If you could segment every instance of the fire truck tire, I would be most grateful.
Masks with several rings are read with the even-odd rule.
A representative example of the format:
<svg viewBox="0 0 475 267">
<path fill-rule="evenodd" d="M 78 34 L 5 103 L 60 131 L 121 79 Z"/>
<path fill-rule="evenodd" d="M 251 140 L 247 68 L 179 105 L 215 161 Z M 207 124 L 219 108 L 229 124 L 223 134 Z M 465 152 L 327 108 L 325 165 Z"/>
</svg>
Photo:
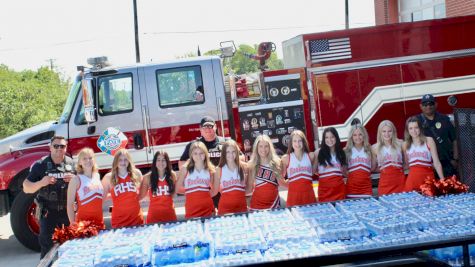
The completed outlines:
<svg viewBox="0 0 475 267">
<path fill-rule="evenodd" d="M 34 217 L 34 210 L 36 206 L 34 202 L 34 194 L 27 194 L 21 191 L 20 191 L 15 198 L 11 209 L 10 220 L 12 229 L 15 236 L 20 243 L 26 247 L 32 250 L 40 252 L 40 247 L 38 239 L 38 225 L 31 225 L 38 222 L 32 222 L 32 217 Z"/>
</svg>

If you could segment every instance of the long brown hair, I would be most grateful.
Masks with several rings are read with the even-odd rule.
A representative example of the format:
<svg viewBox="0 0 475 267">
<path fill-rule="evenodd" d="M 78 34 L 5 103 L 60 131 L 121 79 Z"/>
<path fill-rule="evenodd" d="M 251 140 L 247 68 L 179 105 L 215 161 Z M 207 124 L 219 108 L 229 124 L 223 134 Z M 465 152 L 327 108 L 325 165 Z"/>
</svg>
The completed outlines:
<svg viewBox="0 0 475 267">
<path fill-rule="evenodd" d="M 291 133 L 290 138 L 290 140 L 287 151 L 287 154 L 290 154 L 294 152 L 294 150 L 292 144 L 293 139 L 295 136 L 299 136 L 302 140 L 303 146 L 303 150 L 305 153 L 309 153 L 310 151 L 308 141 L 304 133 L 300 130 L 295 130 Z"/>
<path fill-rule="evenodd" d="M 127 170 L 130 176 L 133 183 L 137 185 L 140 183 L 139 178 L 136 173 L 139 171 L 136 169 L 129 152 L 125 149 L 121 149 L 116 152 L 116 153 L 113 160 L 111 174 L 111 183 L 114 187 L 118 182 L 118 165 L 120 156 L 125 155 L 129 163 L 127 167 Z"/>
<path fill-rule="evenodd" d="M 220 160 L 218 166 L 221 168 L 225 165 L 227 164 L 226 153 L 227 155 L 227 148 L 230 147 L 234 147 L 236 152 L 236 154 L 235 163 L 238 169 L 238 172 L 240 176 L 240 181 L 242 182 L 244 178 L 243 165 L 239 158 L 240 152 L 239 146 L 238 145 L 235 141 L 231 139 L 232 140 L 227 140 L 223 145 Z"/>
<path fill-rule="evenodd" d="M 414 141 L 412 137 L 409 133 L 409 128 L 408 130 L 409 123 L 417 123 L 418 126 L 420 131 L 419 137 L 420 139 L 421 145 L 425 144 L 427 139 L 423 132 L 422 124 L 420 120 L 416 117 L 418 116 L 412 116 L 408 118 L 405 125 L 405 133 L 404 131 L 405 140 L 407 147 L 405 148 L 409 149 L 413 143 Z"/>
<path fill-rule="evenodd" d="M 214 172 L 215 171 L 215 167 L 214 166 L 211 162 L 209 158 L 209 155 L 208 150 L 204 143 L 200 141 L 195 141 L 190 145 L 189 152 L 189 158 L 185 164 L 186 165 L 184 165 L 189 173 L 193 173 L 196 164 L 195 163 L 193 159 L 192 154 L 195 149 L 201 149 L 205 155 L 204 166 L 204 168 L 210 171 L 210 172 Z"/>
<path fill-rule="evenodd" d="M 76 172 L 79 174 L 84 174 L 84 169 L 82 165 L 80 163 L 81 159 L 89 155 L 92 157 L 94 164 L 93 163 L 92 173 L 97 173 L 98 171 L 98 167 L 95 159 L 95 155 L 94 151 L 90 148 L 89 147 L 85 147 L 79 152 L 78 157 L 78 161 L 76 165 Z"/>
</svg>

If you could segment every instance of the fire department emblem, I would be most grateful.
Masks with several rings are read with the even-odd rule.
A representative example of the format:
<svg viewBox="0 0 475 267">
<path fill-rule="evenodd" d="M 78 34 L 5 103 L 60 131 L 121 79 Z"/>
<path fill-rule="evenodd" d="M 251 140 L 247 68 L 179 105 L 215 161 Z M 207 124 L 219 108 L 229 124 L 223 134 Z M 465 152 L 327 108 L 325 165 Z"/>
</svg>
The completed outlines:
<svg viewBox="0 0 475 267">
<path fill-rule="evenodd" d="M 114 156 L 116 152 L 120 149 L 125 148 L 128 142 L 127 137 L 119 130 L 117 128 L 109 127 L 104 132 L 99 138 L 97 141 L 97 145 L 100 150 L 110 155 Z"/>
<path fill-rule="evenodd" d="M 290 88 L 287 86 L 285 86 L 281 88 L 281 91 L 282 95 L 286 96 L 287 95 L 290 93 Z"/>
<path fill-rule="evenodd" d="M 273 98 L 274 97 L 278 96 L 279 92 L 280 91 L 276 88 L 271 88 L 270 90 L 270 94 Z"/>
</svg>

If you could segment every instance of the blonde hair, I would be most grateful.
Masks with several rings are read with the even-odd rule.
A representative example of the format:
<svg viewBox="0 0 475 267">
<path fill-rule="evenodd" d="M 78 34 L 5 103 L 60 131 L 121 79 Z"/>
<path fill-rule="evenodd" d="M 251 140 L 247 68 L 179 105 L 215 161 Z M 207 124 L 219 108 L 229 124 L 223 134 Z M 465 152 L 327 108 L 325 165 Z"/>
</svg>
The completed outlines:
<svg viewBox="0 0 475 267">
<path fill-rule="evenodd" d="M 275 174 L 277 178 L 281 178 L 281 172 L 280 159 L 277 155 L 275 151 L 275 149 L 271 140 L 267 135 L 259 135 L 254 142 L 253 146 L 252 153 L 249 163 L 250 169 L 252 173 L 253 177 L 256 174 L 261 164 L 261 159 L 258 153 L 258 146 L 259 142 L 266 142 L 269 146 L 270 150 L 269 151 L 269 160 L 270 160 L 269 164 L 272 170 L 274 170 Z"/>
<path fill-rule="evenodd" d="M 385 144 L 384 145 L 384 140 L 382 134 L 382 128 L 386 126 L 391 128 L 392 130 L 392 134 L 390 142 L 391 152 L 392 156 L 397 159 L 397 154 L 401 151 L 401 147 L 402 143 L 397 137 L 397 131 L 394 124 L 390 121 L 388 120 L 384 120 L 378 125 L 377 140 L 376 146 L 378 153 L 378 162 L 379 160 L 379 156 L 381 153 L 381 151 Z"/>
<path fill-rule="evenodd" d="M 190 145 L 189 152 L 189 158 L 185 164 L 186 165 L 184 165 L 188 172 L 191 173 L 193 172 L 196 164 L 193 159 L 192 154 L 195 149 L 201 149 L 205 155 L 204 165 L 205 169 L 207 169 L 212 172 L 216 171 L 214 166 L 211 162 L 209 158 L 209 155 L 208 150 L 204 143 L 200 141 L 195 141 Z"/>
<path fill-rule="evenodd" d="M 294 130 L 291 134 L 290 136 L 290 140 L 287 151 L 287 154 L 290 154 L 294 152 L 294 149 L 292 145 L 293 139 L 295 136 L 299 136 L 302 140 L 303 146 L 303 152 L 308 153 L 310 152 L 308 141 L 304 133 L 300 130 Z"/>
<path fill-rule="evenodd" d="M 422 124 L 420 120 L 416 117 L 418 116 L 412 116 L 407 119 L 405 126 L 405 133 L 404 131 L 405 140 L 407 147 L 406 146 L 407 149 L 410 148 L 413 142 L 412 136 L 409 133 L 409 123 L 415 123 L 418 125 L 420 132 L 419 136 L 421 144 L 421 145 L 425 144 L 427 139 L 423 132 Z"/>
<path fill-rule="evenodd" d="M 228 164 L 226 156 L 228 147 L 234 147 L 236 152 L 235 163 L 238 169 L 238 172 L 240 176 L 240 180 L 243 181 L 244 177 L 244 173 L 243 168 L 244 170 L 243 164 L 240 160 L 239 157 L 240 153 L 240 149 L 238 145 L 235 140 L 229 139 L 231 140 L 228 140 L 224 143 L 222 148 L 220 160 L 218 166 L 221 168 L 226 165 Z"/>
<path fill-rule="evenodd" d="M 84 174 L 84 169 L 82 165 L 80 163 L 81 159 L 88 155 L 92 157 L 93 161 L 92 173 L 97 173 L 98 171 L 98 167 L 95 159 L 95 155 L 94 151 L 90 148 L 89 147 L 85 147 L 79 152 L 78 157 L 78 161 L 76 165 L 76 172 L 79 174 Z"/>
<path fill-rule="evenodd" d="M 357 124 L 353 126 L 352 126 L 350 131 L 349 134 L 347 144 L 345 148 L 345 152 L 348 160 L 351 158 L 352 154 L 352 148 L 354 147 L 353 134 L 359 129 L 363 136 L 363 148 L 365 153 L 371 158 L 372 153 L 371 152 L 371 147 L 369 141 L 368 133 L 366 129 L 362 125 L 358 124 Z"/>
<path fill-rule="evenodd" d="M 111 183 L 114 187 L 118 182 L 118 169 L 119 159 L 122 155 L 126 156 L 128 163 L 127 170 L 130 176 L 133 183 L 137 185 L 140 183 L 139 178 L 137 175 L 138 169 L 136 169 L 129 152 L 125 149 L 121 149 L 116 152 L 116 153 L 113 160 L 111 174 Z"/>
</svg>

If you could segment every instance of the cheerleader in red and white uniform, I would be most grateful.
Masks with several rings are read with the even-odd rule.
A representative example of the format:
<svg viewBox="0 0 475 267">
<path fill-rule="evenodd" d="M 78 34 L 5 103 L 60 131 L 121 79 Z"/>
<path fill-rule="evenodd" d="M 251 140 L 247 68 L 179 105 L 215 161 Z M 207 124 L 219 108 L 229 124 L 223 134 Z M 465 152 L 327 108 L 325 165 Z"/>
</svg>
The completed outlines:
<svg viewBox="0 0 475 267">
<path fill-rule="evenodd" d="M 378 196 L 394 193 L 399 193 L 404 191 L 405 178 L 403 166 L 402 145 L 402 140 L 397 139 L 395 126 L 390 120 L 384 120 L 378 125 L 377 143 L 372 146 L 373 157 L 375 157 L 375 161 L 379 167 L 380 175 L 378 187 Z"/>
<path fill-rule="evenodd" d="M 150 201 L 146 221 L 147 224 L 162 222 L 169 222 L 177 220 L 173 202 L 173 197 L 175 189 L 176 175 L 172 168 L 168 153 L 164 151 L 159 151 L 155 153 L 152 163 L 151 171 L 145 175 L 142 181 L 140 192 L 140 200 L 148 194 Z"/>
<path fill-rule="evenodd" d="M 373 158 L 372 156 L 371 147 L 368 140 L 368 134 L 365 128 L 358 124 L 351 128 L 349 135 L 349 137 L 345 151 L 348 162 L 348 177 L 346 187 L 347 193 L 347 198 L 370 197 L 372 196 L 372 190 L 371 173 L 373 164 L 372 163 Z"/>
<path fill-rule="evenodd" d="M 346 191 L 343 176 L 346 170 L 347 161 L 345 153 L 341 146 L 339 135 L 335 128 L 330 127 L 325 129 L 322 135 L 323 136 L 320 148 L 317 153 L 319 179 L 318 198 L 318 202 L 325 202 L 345 199 L 346 195 Z"/>
<path fill-rule="evenodd" d="M 111 219 L 112 228 L 126 227 L 131 226 L 142 225 L 144 222 L 143 216 L 139 201 L 139 192 L 142 175 L 140 170 L 136 169 L 129 153 L 126 149 L 120 149 L 114 156 L 111 172 L 107 173 L 104 177 L 102 181 L 104 192 L 110 192 L 113 205 Z"/>
<path fill-rule="evenodd" d="M 249 164 L 250 173 L 249 178 L 249 183 L 254 184 L 254 188 L 250 204 L 250 210 L 262 210 L 276 208 L 280 208 L 280 198 L 278 192 L 278 186 L 281 185 L 286 187 L 287 186 L 281 175 L 281 164 L 271 140 L 267 135 L 259 135 L 256 139 L 253 146 L 253 150 Z"/>
<path fill-rule="evenodd" d="M 241 162 L 239 158 L 239 148 L 237 144 L 234 140 L 228 140 L 223 144 L 221 158 L 215 174 L 215 187 L 220 189 L 221 195 L 218 207 L 218 215 L 222 215 L 232 213 L 247 212 L 246 191 L 250 191 L 250 186 L 248 186 L 248 178 L 246 174 L 246 168 L 245 163 Z"/>
<path fill-rule="evenodd" d="M 190 145 L 190 157 L 183 166 L 179 173 L 177 185 L 177 193 L 185 193 L 185 218 L 208 217 L 214 215 L 214 205 L 212 199 L 213 196 L 217 194 L 217 189 L 213 187 L 215 169 L 209 160 L 208 151 L 205 145 L 201 141 L 196 141 Z"/>
<path fill-rule="evenodd" d="M 421 130 L 421 123 L 417 117 L 413 116 L 406 121 L 405 136 L 405 141 L 403 147 L 404 154 L 409 166 L 409 173 L 405 184 L 404 191 L 411 191 L 413 190 L 420 191 L 420 187 L 424 182 L 426 178 L 435 178 L 433 170 L 434 168 L 439 177 L 443 177 L 442 167 L 438 157 L 436 145 L 433 138 L 425 136 Z"/>
<path fill-rule="evenodd" d="M 287 207 L 315 203 L 316 199 L 313 187 L 312 181 L 313 167 L 315 159 L 314 153 L 309 150 L 308 142 L 303 132 L 299 130 L 294 130 L 290 136 L 291 143 L 288 147 L 287 154 L 282 157 L 283 172 L 283 176 L 287 175 L 288 188 Z"/>
<path fill-rule="evenodd" d="M 68 186 L 67 201 L 67 213 L 71 224 L 81 221 L 91 221 L 103 227 L 104 227 L 102 208 L 103 198 L 104 193 L 97 167 L 93 150 L 89 148 L 83 148 L 78 155 L 78 163 L 76 167 L 78 175 L 72 178 Z M 76 200 L 77 212 L 74 211 L 74 203 Z"/>
</svg>

